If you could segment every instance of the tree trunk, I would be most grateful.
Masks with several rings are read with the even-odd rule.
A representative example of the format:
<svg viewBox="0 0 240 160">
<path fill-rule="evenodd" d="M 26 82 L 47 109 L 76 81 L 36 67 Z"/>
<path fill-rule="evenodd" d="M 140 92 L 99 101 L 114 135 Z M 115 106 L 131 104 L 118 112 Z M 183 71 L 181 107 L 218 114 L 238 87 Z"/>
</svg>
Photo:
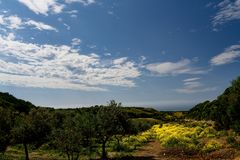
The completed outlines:
<svg viewBox="0 0 240 160">
<path fill-rule="evenodd" d="M 26 158 L 24 159 L 29 160 L 29 157 L 27 145 L 26 143 L 23 143 L 25 151 L 25 154 Z"/>
<path fill-rule="evenodd" d="M 106 146 L 106 141 L 103 141 L 102 146 L 102 160 L 107 160 Z"/>
</svg>

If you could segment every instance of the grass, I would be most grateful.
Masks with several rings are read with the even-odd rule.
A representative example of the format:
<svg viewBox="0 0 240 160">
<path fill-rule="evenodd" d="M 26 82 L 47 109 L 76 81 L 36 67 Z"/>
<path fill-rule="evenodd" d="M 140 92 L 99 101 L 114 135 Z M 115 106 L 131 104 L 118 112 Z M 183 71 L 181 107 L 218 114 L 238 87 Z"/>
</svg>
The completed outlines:
<svg viewBox="0 0 240 160">
<path fill-rule="evenodd" d="M 194 160 L 194 156 L 201 159 L 204 157 L 212 157 L 214 160 L 214 157 L 224 157 L 224 155 L 228 155 L 229 157 L 233 157 L 240 156 L 239 147 L 240 149 L 240 137 L 235 132 L 231 131 L 218 131 L 214 129 L 214 124 L 210 122 L 202 121 L 189 121 L 180 124 L 178 123 L 167 123 L 162 125 L 158 124 L 153 126 L 148 130 L 143 132 L 136 135 L 122 136 L 119 140 L 113 139 L 108 143 L 108 147 L 107 149 L 110 157 L 131 157 L 134 151 L 138 150 L 139 151 L 151 141 L 157 141 L 161 149 L 161 153 L 168 154 L 171 160 L 171 156 L 175 155 L 175 159 L 179 153 L 180 154 L 187 157 L 191 156 Z M 30 150 L 29 153 L 31 160 L 62 160 L 67 159 L 66 156 L 56 151 L 47 149 L 43 147 L 41 149 L 35 150 Z M 4 158 L 1 154 L 0 160 L 25 159 L 24 148 L 20 145 L 21 146 L 13 146 L 8 148 Z M 154 119 L 146 119 L 150 121 L 154 121 Z M 98 153 L 93 157 L 99 157 Z"/>
</svg>

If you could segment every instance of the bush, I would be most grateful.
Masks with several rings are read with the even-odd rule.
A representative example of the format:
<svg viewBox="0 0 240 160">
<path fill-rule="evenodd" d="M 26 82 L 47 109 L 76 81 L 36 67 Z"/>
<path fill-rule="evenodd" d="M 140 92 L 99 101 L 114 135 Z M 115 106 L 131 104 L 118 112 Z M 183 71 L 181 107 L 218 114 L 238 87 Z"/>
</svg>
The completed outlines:
<svg viewBox="0 0 240 160">
<path fill-rule="evenodd" d="M 0 153 L 0 160 L 9 160 L 11 159 L 6 156 Z"/>
<path fill-rule="evenodd" d="M 202 149 L 202 152 L 210 152 L 215 151 L 222 148 L 222 144 L 219 142 L 215 140 L 210 140 L 206 143 L 205 143 Z"/>
<path fill-rule="evenodd" d="M 223 131 L 218 131 L 216 135 L 219 137 L 226 136 L 228 136 L 228 132 L 225 130 L 221 130 Z"/>
<path fill-rule="evenodd" d="M 240 121 L 236 121 L 231 127 L 234 131 L 239 133 L 240 131 Z"/>
<path fill-rule="evenodd" d="M 112 149 L 113 151 L 122 152 L 130 152 L 134 149 L 130 148 L 130 146 L 128 144 L 124 143 L 119 143 L 121 144 L 117 144 L 113 145 Z"/>
<path fill-rule="evenodd" d="M 226 140 L 227 142 L 227 143 L 233 147 L 240 147 L 240 142 L 237 141 L 235 137 L 231 136 L 229 136 L 229 138 L 228 136 Z"/>
<path fill-rule="evenodd" d="M 204 130 L 200 133 L 199 137 L 202 138 L 206 137 L 207 138 L 212 138 L 216 136 L 217 132 L 213 127 L 208 127 L 204 128 Z"/>
<path fill-rule="evenodd" d="M 226 140 L 227 142 L 227 143 L 231 145 L 235 145 L 237 142 L 235 138 L 231 136 L 229 136 L 229 138 L 228 136 Z"/>
</svg>

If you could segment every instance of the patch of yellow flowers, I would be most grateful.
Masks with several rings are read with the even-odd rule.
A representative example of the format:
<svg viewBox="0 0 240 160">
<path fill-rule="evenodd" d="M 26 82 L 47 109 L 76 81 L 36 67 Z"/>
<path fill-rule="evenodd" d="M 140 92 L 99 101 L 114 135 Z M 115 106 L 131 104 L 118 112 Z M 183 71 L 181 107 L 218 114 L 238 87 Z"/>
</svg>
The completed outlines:
<svg viewBox="0 0 240 160">
<path fill-rule="evenodd" d="M 208 140 L 201 140 L 204 138 L 213 138 L 217 135 L 217 131 L 211 126 L 202 127 L 198 126 L 194 127 L 189 127 L 182 124 L 175 124 L 169 123 L 167 124 L 159 125 L 155 125 L 150 129 L 137 135 L 124 138 L 123 141 L 126 145 L 129 145 L 140 146 L 143 144 L 147 143 L 150 139 L 154 139 L 158 140 L 163 147 L 176 147 L 185 149 L 196 150 L 204 152 L 208 152 L 216 150 L 221 148 L 222 146 L 219 142 L 215 140 L 211 140 L 207 141 Z"/>
</svg>

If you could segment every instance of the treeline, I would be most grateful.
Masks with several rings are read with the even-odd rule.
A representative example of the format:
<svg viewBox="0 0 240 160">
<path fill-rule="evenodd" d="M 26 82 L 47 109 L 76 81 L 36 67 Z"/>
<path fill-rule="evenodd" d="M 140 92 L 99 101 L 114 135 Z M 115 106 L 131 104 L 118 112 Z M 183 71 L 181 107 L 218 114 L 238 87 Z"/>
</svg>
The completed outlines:
<svg viewBox="0 0 240 160">
<path fill-rule="evenodd" d="M 215 124 L 218 129 L 232 129 L 238 132 L 240 132 L 240 77 L 236 78 L 238 79 L 232 81 L 231 86 L 226 89 L 222 95 L 218 96 L 218 98 L 217 99 L 210 102 L 211 101 L 206 101 L 197 105 L 189 111 L 188 116 L 191 118 L 199 120 L 211 120 L 215 121 Z"/>
<path fill-rule="evenodd" d="M 7 93 L 0 93 L 0 153 L 4 153 L 9 145 L 11 146 L 19 144 L 23 146 L 27 160 L 29 159 L 29 146 L 32 149 L 36 149 L 44 145 L 53 150 L 57 150 L 65 154 L 70 159 L 78 159 L 82 155 L 90 157 L 92 153 L 96 153 L 100 150 L 102 159 L 107 159 L 107 152 L 106 150 L 108 142 L 114 140 L 119 144 L 122 136 L 132 135 L 148 129 L 158 122 L 150 120 L 151 121 L 146 121 L 136 116 L 138 113 L 136 112 L 135 116 L 128 113 L 128 109 L 122 107 L 121 103 L 116 103 L 115 101 L 111 101 L 105 106 L 96 106 L 87 108 L 69 109 L 57 109 L 36 107 L 29 102 L 17 99 Z M 152 110 L 152 114 L 156 114 L 158 111 Z M 142 114 L 146 111 L 142 111 Z"/>
</svg>

